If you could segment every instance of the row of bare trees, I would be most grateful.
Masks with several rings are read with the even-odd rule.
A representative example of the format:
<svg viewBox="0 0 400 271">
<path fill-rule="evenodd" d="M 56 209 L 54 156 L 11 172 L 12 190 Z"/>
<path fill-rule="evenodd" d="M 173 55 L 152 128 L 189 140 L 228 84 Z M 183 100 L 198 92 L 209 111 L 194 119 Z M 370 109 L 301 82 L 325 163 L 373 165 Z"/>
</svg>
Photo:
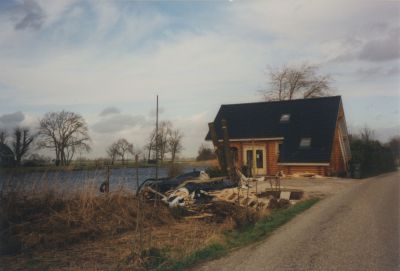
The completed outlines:
<svg viewBox="0 0 400 271">
<path fill-rule="evenodd" d="M 55 165 L 69 165 L 77 153 L 88 152 L 91 150 L 90 144 L 91 140 L 86 122 L 82 116 L 73 112 L 61 111 L 46 113 L 40 121 L 36 133 L 34 133 L 28 128 L 17 127 L 10 133 L 5 130 L 0 130 L 0 143 L 6 145 L 14 154 L 14 160 L 16 165 L 20 165 L 23 158 L 34 146 L 39 149 L 45 149 L 49 150 L 55 154 Z M 159 126 L 157 135 L 155 129 L 151 132 L 148 142 L 145 147 L 145 151 L 148 160 L 156 158 L 156 146 L 158 150 L 158 159 L 163 162 L 167 154 L 170 154 L 173 163 L 177 156 L 183 149 L 182 142 L 183 134 L 179 129 L 175 129 L 170 121 L 162 121 Z M 112 165 L 119 156 L 124 165 L 128 155 L 135 155 L 140 153 L 139 149 L 135 149 L 132 143 L 128 142 L 125 138 L 121 138 L 109 146 L 106 150 Z M 32 144 L 35 140 L 37 144 Z"/>
<path fill-rule="evenodd" d="M 111 164 L 115 164 L 114 163 L 117 157 L 121 157 L 122 163 L 123 164 L 125 164 L 125 160 L 127 155 L 130 154 L 132 155 L 139 154 L 139 151 L 135 151 L 133 144 L 128 142 L 125 138 L 121 138 L 109 146 L 106 151 L 111 161 Z"/>
<path fill-rule="evenodd" d="M 167 154 L 170 153 L 171 161 L 173 163 L 178 155 L 183 149 L 182 141 L 183 137 L 183 133 L 179 129 L 175 129 L 170 121 L 163 121 L 159 123 L 158 134 L 154 128 L 148 139 L 148 143 L 144 146 L 147 156 L 147 160 L 153 160 L 157 159 L 163 162 Z"/>
<path fill-rule="evenodd" d="M 129 154 L 133 156 L 143 154 L 145 160 L 149 161 L 152 160 L 156 160 L 156 155 L 158 155 L 158 160 L 163 163 L 168 153 L 170 154 L 171 162 L 175 162 L 177 155 L 179 155 L 183 149 L 182 141 L 183 137 L 183 133 L 179 129 L 175 129 L 170 121 L 161 121 L 158 128 L 158 134 L 154 128 L 149 136 L 148 141 L 144 148 L 143 153 L 139 148 L 135 148 L 133 144 L 129 142 L 124 138 L 119 139 L 107 147 L 106 151 L 112 165 L 118 157 L 121 158 L 122 164 L 124 164 L 127 156 Z"/>
<path fill-rule="evenodd" d="M 170 153 L 171 162 L 174 163 L 178 154 L 183 150 L 182 141 L 183 136 L 182 132 L 178 129 L 168 129 L 169 125 L 162 124 L 160 127 L 161 129 L 158 136 L 158 141 L 156 144 L 156 135 L 155 130 L 150 134 L 148 142 L 144 148 L 144 154 L 140 149 L 134 148 L 133 144 L 128 142 L 125 138 L 118 139 L 118 140 L 107 147 L 106 151 L 111 163 L 114 164 L 118 157 L 121 159 L 122 164 L 125 164 L 126 159 L 129 154 L 133 156 L 143 154 L 145 159 L 149 161 L 152 160 L 156 160 L 156 146 L 158 143 L 158 158 L 161 163 L 165 160 L 167 154 Z"/>
</svg>

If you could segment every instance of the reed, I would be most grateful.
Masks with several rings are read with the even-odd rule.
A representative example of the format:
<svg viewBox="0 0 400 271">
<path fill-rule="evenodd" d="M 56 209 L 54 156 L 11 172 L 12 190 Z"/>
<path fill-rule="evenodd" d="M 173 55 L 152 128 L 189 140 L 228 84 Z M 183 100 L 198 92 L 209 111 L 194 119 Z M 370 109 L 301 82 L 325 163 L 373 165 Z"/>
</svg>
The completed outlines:
<svg viewBox="0 0 400 271">
<path fill-rule="evenodd" d="M 1 248 L 3 254 L 29 250 L 39 247 L 46 248 L 55 248 L 90 239 L 96 239 L 104 235 L 112 236 L 117 234 L 135 229 L 137 213 L 137 200 L 133 192 L 123 188 L 105 195 L 98 193 L 98 188 L 92 182 L 88 181 L 81 190 L 67 191 L 61 182 L 42 182 L 19 184 L 3 183 L 0 192 L 0 204 L 1 238 L 3 246 Z M 152 225 L 160 225 L 171 223 L 174 219 L 170 214 L 168 209 L 162 205 L 157 211 L 157 215 L 144 219 L 145 227 Z M 150 213 L 152 205 L 144 203 L 142 207 L 145 213 Z"/>
</svg>

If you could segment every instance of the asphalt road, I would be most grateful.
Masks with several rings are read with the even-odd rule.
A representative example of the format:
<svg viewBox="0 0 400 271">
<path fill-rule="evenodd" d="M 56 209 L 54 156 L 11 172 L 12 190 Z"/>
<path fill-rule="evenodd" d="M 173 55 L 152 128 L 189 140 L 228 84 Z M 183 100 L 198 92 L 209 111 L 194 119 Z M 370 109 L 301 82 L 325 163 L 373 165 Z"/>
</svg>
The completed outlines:
<svg viewBox="0 0 400 271">
<path fill-rule="evenodd" d="M 400 258 L 399 247 L 400 241 L 399 214 L 400 202 L 399 198 L 400 186 L 400 174 L 396 172 L 377 177 L 364 180 L 348 189 L 346 189 L 335 195 L 323 200 L 279 229 L 265 241 L 233 252 L 226 257 L 197 266 L 193 270 L 211 271 L 218 270 L 272 270 L 276 271 L 281 270 L 400 270 Z"/>
</svg>

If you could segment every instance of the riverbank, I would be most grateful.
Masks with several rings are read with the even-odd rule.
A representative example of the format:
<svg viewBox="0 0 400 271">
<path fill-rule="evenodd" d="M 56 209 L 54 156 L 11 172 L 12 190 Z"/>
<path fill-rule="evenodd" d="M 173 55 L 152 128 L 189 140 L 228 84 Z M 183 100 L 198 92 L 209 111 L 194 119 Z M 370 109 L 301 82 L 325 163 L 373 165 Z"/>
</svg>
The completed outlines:
<svg viewBox="0 0 400 271">
<path fill-rule="evenodd" d="M 89 160 L 82 163 L 78 162 L 74 162 L 67 166 L 46 165 L 32 166 L 10 167 L 0 167 L 0 174 L 16 174 L 50 172 L 54 172 L 83 171 L 94 171 L 104 169 L 108 167 L 111 169 L 129 169 L 138 167 L 141 168 L 153 168 L 156 166 L 154 164 L 150 164 L 142 161 L 137 164 L 133 160 L 128 160 L 123 163 L 119 161 L 111 165 L 104 163 L 104 161 Z M 185 168 L 191 167 L 195 168 L 204 167 L 204 168 L 217 166 L 217 161 L 215 160 L 202 161 L 188 160 L 178 160 L 173 164 Z M 165 168 L 169 167 L 172 163 L 166 162 L 159 164 L 160 168 Z"/>
<path fill-rule="evenodd" d="M 253 209 L 226 202 L 213 201 L 206 211 L 212 216 L 199 218 L 188 216 L 183 209 L 170 209 L 163 202 L 143 201 L 139 209 L 137 199 L 131 191 L 121 190 L 113 192 L 108 195 L 99 195 L 95 187 L 87 186 L 83 191 L 67 193 L 54 187 L 40 187 L 33 190 L 21 190 L 18 186 L 6 191 L 4 187 L 0 194 L 1 205 L 0 209 L 1 225 L 1 250 L 4 255 L 0 257 L 1 265 L 8 270 L 75 270 L 79 269 L 92 270 L 130 270 L 159 268 L 169 270 L 176 270 L 205 259 L 218 256 L 236 247 L 258 240 L 289 218 L 287 214 L 283 220 L 276 214 L 285 214 L 278 211 L 271 214 L 270 211 L 257 212 Z M 296 205 L 284 210 L 288 211 L 303 205 Z"/>
</svg>

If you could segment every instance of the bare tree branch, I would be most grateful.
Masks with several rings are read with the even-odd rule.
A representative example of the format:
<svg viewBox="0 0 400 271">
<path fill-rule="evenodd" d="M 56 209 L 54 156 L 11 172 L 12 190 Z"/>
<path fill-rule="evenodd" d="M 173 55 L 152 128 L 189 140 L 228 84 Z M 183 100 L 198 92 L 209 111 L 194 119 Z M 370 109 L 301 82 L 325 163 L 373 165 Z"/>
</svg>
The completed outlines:
<svg viewBox="0 0 400 271">
<path fill-rule="evenodd" d="M 263 93 L 264 99 L 268 101 L 281 100 L 289 100 L 303 98 L 311 98 L 324 96 L 328 96 L 331 94 L 332 90 L 330 86 L 331 80 L 330 76 L 323 76 L 317 75 L 318 66 L 304 64 L 299 66 L 284 66 L 280 68 L 270 70 L 270 90 L 264 91 Z"/>
<path fill-rule="evenodd" d="M 73 112 L 62 111 L 60 112 L 52 112 L 46 113 L 44 117 L 40 121 L 38 146 L 41 148 L 47 148 L 55 151 L 56 159 L 56 164 L 65 165 L 69 164 L 78 150 L 82 150 L 87 152 L 90 151 L 90 137 L 88 133 L 88 128 L 86 123 L 82 116 Z"/>
<path fill-rule="evenodd" d="M 119 139 L 115 144 L 116 144 L 117 150 L 118 155 L 120 155 L 122 160 L 122 164 L 126 163 L 125 162 L 125 155 L 129 153 L 129 154 L 133 155 L 133 144 L 129 143 L 126 139 L 122 138 L 123 139 Z"/>
<path fill-rule="evenodd" d="M 171 131 L 168 140 L 169 149 L 171 153 L 171 162 L 174 163 L 177 154 L 179 154 L 183 149 L 182 143 L 183 133 L 178 129 L 176 129 Z"/>
<path fill-rule="evenodd" d="M 117 156 L 119 155 L 118 152 L 118 146 L 116 142 L 113 143 L 108 147 L 106 151 L 111 160 L 111 164 L 113 165 L 115 161 Z"/>
<path fill-rule="evenodd" d="M 9 135 L 8 134 L 7 130 L 3 129 L 0 129 L 0 144 L 6 144 L 7 139 Z"/>
<path fill-rule="evenodd" d="M 31 133 L 29 129 L 30 128 L 25 128 L 17 127 L 13 129 L 11 147 L 14 153 L 16 164 L 17 166 L 21 165 L 22 158 L 27 154 L 33 141 L 35 137 Z"/>
</svg>

